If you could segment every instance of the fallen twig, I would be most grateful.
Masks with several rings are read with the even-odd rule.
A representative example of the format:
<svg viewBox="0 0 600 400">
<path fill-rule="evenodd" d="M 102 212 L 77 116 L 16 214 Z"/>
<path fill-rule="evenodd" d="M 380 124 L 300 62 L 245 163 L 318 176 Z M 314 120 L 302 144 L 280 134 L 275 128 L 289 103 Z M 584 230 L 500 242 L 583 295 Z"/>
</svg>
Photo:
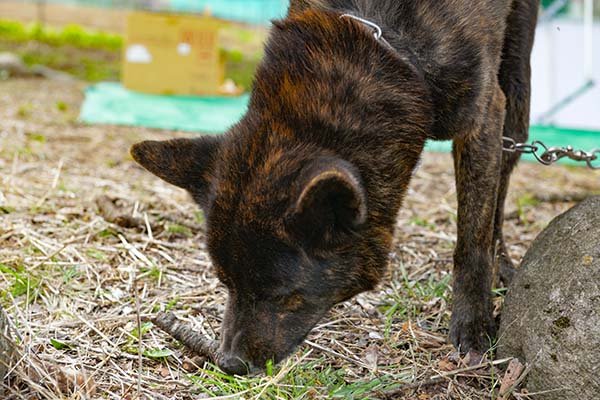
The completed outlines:
<svg viewBox="0 0 600 400">
<path fill-rule="evenodd" d="M 170 313 L 160 313 L 150 320 L 162 330 L 180 342 L 195 353 L 208 358 L 213 362 L 217 363 L 219 359 L 218 347 L 218 343 L 214 340 L 203 337 L 193 330 L 186 324 L 179 320 L 174 314 L 169 312 Z"/>
</svg>

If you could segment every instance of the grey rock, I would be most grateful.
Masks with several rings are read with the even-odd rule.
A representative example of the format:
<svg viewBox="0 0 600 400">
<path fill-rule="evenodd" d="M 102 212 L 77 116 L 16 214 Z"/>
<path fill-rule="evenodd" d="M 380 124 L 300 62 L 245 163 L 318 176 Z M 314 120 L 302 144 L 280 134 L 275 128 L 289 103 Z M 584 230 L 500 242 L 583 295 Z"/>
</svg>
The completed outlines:
<svg viewBox="0 0 600 400">
<path fill-rule="evenodd" d="M 28 68 L 23 62 L 20 57 L 12 53 L 4 52 L 0 52 L 0 73 L 8 75 L 10 77 L 30 76 L 32 75 Z"/>
<path fill-rule="evenodd" d="M 532 365 L 526 385 L 529 392 L 547 392 L 534 397 L 541 400 L 585 400 L 600 399 L 600 197 L 590 197 L 557 218 L 538 236 L 525 256 L 507 294 L 501 322 L 498 349 L 499 358 L 515 356 Z"/>
<path fill-rule="evenodd" d="M 31 73 L 36 76 L 42 77 L 51 80 L 66 82 L 71 82 L 75 80 L 73 76 L 67 73 L 59 71 L 54 70 L 48 67 L 41 65 L 34 65 L 31 69 Z"/>
<path fill-rule="evenodd" d="M 40 65 L 35 65 L 30 68 L 24 64 L 20 57 L 12 53 L 4 52 L 0 52 L 0 78 L 5 78 L 18 77 L 22 78 L 29 77 L 38 77 L 57 81 L 70 82 L 76 79 L 70 74 L 54 70 L 46 66 Z"/>
</svg>

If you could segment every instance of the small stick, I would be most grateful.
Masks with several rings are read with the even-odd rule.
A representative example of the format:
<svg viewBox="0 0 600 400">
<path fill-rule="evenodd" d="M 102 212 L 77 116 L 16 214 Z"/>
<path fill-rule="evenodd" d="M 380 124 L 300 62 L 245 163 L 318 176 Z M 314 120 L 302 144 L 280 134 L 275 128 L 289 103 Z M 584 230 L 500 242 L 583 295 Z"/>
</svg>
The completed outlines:
<svg viewBox="0 0 600 400">
<path fill-rule="evenodd" d="M 180 342 L 195 353 L 208 358 L 217 364 L 220 357 L 218 350 L 218 345 L 217 341 L 203 337 L 193 330 L 186 324 L 180 321 L 172 312 L 166 313 L 161 312 L 150 320 L 162 330 Z"/>
</svg>

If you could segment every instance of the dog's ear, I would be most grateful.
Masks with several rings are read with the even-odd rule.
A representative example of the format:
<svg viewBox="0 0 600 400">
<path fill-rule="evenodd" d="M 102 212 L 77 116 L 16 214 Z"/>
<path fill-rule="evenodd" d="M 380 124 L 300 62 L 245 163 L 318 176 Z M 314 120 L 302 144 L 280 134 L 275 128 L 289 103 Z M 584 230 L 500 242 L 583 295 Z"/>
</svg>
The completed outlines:
<svg viewBox="0 0 600 400">
<path fill-rule="evenodd" d="M 288 229 L 304 240 L 315 245 L 329 243 L 340 239 L 365 223 L 367 216 L 366 194 L 357 170 L 353 165 L 343 160 L 332 158 L 320 158 L 310 163 L 300 174 L 295 200 L 287 224 Z"/>
<path fill-rule="evenodd" d="M 130 152 L 135 161 L 152 173 L 169 183 L 188 190 L 199 204 L 204 207 L 207 200 L 209 186 L 214 178 L 214 172 L 215 164 L 222 139 L 217 136 L 206 136 L 192 139 L 175 139 L 164 141 L 146 141 L 133 145 Z"/>
</svg>

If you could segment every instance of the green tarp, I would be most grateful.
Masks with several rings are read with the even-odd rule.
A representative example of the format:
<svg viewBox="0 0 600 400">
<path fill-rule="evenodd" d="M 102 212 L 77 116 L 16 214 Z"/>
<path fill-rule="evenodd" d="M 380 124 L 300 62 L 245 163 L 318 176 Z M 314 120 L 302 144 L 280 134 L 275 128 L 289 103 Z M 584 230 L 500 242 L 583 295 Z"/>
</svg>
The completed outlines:
<svg viewBox="0 0 600 400">
<path fill-rule="evenodd" d="M 130 125 L 173 130 L 192 131 L 211 133 L 222 133 L 241 118 L 246 110 L 249 96 L 245 95 L 238 97 L 202 97 L 180 96 L 163 96 L 138 93 L 127 90 L 117 83 L 101 83 L 91 86 L 86 90 L 84 103 L 81 110 L 80 120 L 87 123 L 98 124 Z"/>
<path fill-rule="evenodd" d="M 246 111 L 249 95 L 237 97 L 211 97 L 165 96 L 151 95 L 132 92 L 125 89 L 118 83 L 100 83 L 88 88 L 86 94 L 80 117 L 83 122 L 95 124 L 107 124 L 141 126 L 155 128 L 207 133 L 222 133 L 241 118 Z M 600 132 L 552 127 L 533 126 L 530 132 L 530 140 L 541 140 L 549 146 L 564 146 L 571 145 L 577 149 L 589 150 L 600 147 Z M 450 151 L 451 142 L 430 142 L 427 150 L 446 152 Z M 525 156 L 525 159 L 533 160 L 533 156 Z"/>
</svg>

